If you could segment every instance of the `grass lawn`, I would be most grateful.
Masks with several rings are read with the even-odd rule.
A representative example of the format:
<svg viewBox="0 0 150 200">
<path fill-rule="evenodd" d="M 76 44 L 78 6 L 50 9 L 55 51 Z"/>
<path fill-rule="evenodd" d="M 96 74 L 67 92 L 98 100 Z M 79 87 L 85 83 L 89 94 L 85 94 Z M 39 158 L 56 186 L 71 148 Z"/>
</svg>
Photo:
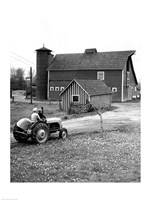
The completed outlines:
<svg viewBox="0 0 150 200">
<path fill-rule="evenodd" d="M 120 131 L 114 131 L 106 133 L 102 136 L 101 134 L 97 132 L 86 134 L 82 133 L 75 135 L 69 136 L 69 138 L 65 140 L 52 139 L 43 145 L 36 145 L 28 143 L 26 144 L 18 144 L 20 145 L 13 144 L 11 147 L 11 182 L 140 182 L 140 127 L 137 125 L 130 126 L 123 131 L 121 126 Z"/>
</svg>

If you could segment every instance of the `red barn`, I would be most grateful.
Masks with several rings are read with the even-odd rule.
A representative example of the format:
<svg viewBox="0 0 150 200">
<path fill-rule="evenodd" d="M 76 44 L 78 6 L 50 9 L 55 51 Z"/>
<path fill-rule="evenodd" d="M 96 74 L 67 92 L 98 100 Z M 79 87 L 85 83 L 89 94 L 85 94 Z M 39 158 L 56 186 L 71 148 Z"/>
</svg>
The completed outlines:
<svg viewBox="0 0 150 200">
<path fill-rule="evenodd" d="M 113 92 L 112 97 L 112 101 L 122 101 L 131 100 L 134 95 L 136 89 L 137 81 L 136 76 L 134 70 L 132 59 L 132 55 L 136 52 L 132 50 L 128 51 L 99 52 L 95 49 L 86 49 L 84 53 L 61 54 L 57 54 L 54 56 L 50 53 L 53 52 L 45 47 L 35 51 L 37 51 L 37 63 L 38 71 L 40 71 L 40 77 L 41 85 L 39 82 L 39 90 L 37 87 L 38 97 L 41 89 L 41 94 L 47 94 L 47 98 L 52 101 L 55 100 L 61 100 L 59 95 L 63 90 L 73 79 L 84 80 L 97 80 L 104 81 L 111 90 Z M 47 75 L 43 72 L 47 70 Z M 41 81 L 47 79 L 47 82 Z M 38 70 L 42 68 L 45 70 Z M 43 78 L 41 77 L 43 73 Z"/>
</svg>

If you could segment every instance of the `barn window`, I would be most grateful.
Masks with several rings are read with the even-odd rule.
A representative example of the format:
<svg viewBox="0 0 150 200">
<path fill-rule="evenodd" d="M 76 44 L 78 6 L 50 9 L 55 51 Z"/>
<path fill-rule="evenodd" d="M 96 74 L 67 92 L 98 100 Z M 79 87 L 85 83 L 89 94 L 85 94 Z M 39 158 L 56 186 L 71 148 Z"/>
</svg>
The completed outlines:
<svg viewBox="0 0 150 200">
<path fill-rule="evenodd" d="M 112 92 L 117 92 L 117 88 L 116 87 L 112 87 Z"/>
<path fill-rule="evenodd" d="M 72 101 L 75 102 L 79 102 L 79 95 L 72 95 Z"/>
<path fill-rule="evenodd" d="M 62 87 L 61 86 L 60 91 L 63 91 L 64 89 L 64 87 Z"/>
<path fill-rule="evenodd" d="M 59 87 L 55 87 L 55 91 L 59 91 Z"/>
<path fill-rule="evenodd" d="M 102 81 L 103 79 L 104 81 L 104 72 L 102 71 L 98 71 L 97 74 L 97 79 Z"/>
<path fill-rule="evenodd" d="M 54 91 L 54 87 L 50 87 L 50 91 Z"/>
</svg>

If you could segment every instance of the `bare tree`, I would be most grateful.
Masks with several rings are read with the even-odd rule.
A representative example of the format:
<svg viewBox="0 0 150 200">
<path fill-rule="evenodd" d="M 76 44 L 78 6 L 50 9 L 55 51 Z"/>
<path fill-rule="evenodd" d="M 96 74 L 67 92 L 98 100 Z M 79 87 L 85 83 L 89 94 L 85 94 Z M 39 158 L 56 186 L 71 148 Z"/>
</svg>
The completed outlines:
<svg viewBox="0 0 150 200">
<path fill-rule="evenodd" d="M 102 108 L 99 106 L 99 107 L 94 103 L 93 102 L 93 107 L 95 111 L 96 111 L 100 118 L 100 124 L 101 132 L 103 133 L 104 132 L 103 123 L 102 113 L 104 112 L 105 106 Z"/>
</svg>

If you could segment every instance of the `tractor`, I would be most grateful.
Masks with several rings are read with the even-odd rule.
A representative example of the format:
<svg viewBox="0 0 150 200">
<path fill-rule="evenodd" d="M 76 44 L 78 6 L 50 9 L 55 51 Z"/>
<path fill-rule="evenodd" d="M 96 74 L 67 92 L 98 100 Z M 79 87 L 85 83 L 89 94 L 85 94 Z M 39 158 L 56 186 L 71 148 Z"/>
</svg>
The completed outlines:
<svg viewBox="0 0 150 200">
<path fill-rule="evenodd" d="M 13 129 L 13 135 L 15 139 L 19 142 L 25 142 L 29 139 L 30 139 L 34 142 L 40 144 L 46 143 L 52 134 L 58 132 L 59 134 L 59 138 L 60 138 L 64 139 L 68 137 L 68 133 L 67 129 L 62 126 L 61 119 L 59 118 L 47 118 L 46 120 L 38 121 L 34 123 L 33 123 L 27 118 L 22 118 L 24 119 L 20 119 L 15 125 Z"/>
</svg>

